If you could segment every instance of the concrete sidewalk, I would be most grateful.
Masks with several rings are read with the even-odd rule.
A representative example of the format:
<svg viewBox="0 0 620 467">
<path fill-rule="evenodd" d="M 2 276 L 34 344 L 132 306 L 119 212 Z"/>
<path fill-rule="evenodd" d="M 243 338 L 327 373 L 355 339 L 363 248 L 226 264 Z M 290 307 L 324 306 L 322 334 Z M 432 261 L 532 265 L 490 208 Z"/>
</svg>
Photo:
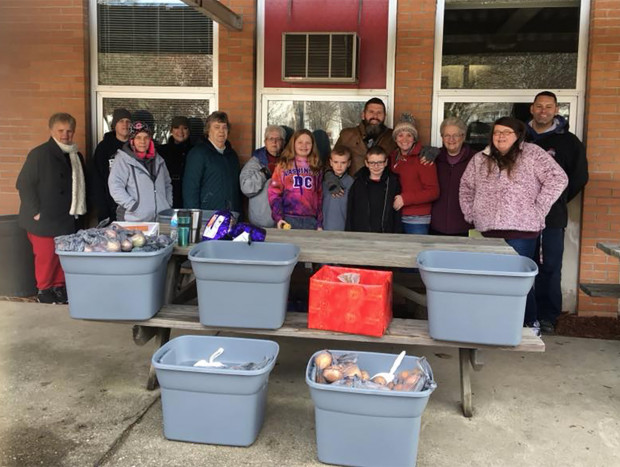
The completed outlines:
<svg viewBox="0 0 620 467">
<path fill-rule="evenodd" d="M 152 342 L 141 348 L 133 344 L 130 326 L 73 320 L 68 317 L 68 307 L 0 301 L 0 466 L 79 466 L 94 465 L 117 466 L 160 466 L 321 465 L 316 458 L 313 406 L 303 376 L 308 357 L 319 348 L 338 348 L 396 353 L 403 349 L 387 345 L 363 345 L 329 341 L 278 339 L 281 347 L 277 365 L 271 375 L 265 422 L 257 441 L 251 447 L 241 448 L 173 442 L 163 438 L 160 393 L 145 390 L 149 360 L 155 348 Z M 408 348 L 408 352 L 428 357 L 438 383 L 423 416 L 418 455 L 418 466 L 620 466 L 620 342 L 546 336 L 547 351 L 543 354 L 485 351 L 482 356 L 486 366 L 473 378 L 475 417 L 466 420 L 459 409 L 458 354 L 455 350 L 422 347 Z M 391 465 L 387 454 L 385 466 Z"/>
</svg>

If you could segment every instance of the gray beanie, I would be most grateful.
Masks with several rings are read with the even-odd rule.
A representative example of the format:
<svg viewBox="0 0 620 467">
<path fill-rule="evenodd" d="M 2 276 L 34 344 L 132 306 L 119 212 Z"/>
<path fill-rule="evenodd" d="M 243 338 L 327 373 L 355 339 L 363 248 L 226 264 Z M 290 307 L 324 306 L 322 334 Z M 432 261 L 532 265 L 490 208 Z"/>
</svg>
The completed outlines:
<svg viewBox="0 0 620 467">
<path fill-rule="evenodd" d="M 414 140 L 417 141 L 418 139 L 418 133 L 417 129 L 415 125 L 415 120 L 412 115 L 408 113 L 401 114 L 400 120 L 394 128 L 392 135 L 395 141 L 397 136 L 400 132 L 406 131 L 413 135 Z"/>
<path fill-rule="evenodd" d="M 129 119 L 131 121 L 132 119 L 131 114 L 127 109 L 123 108 L 118 108 L 113 111 L 113 116 L 111 126 L 111 130 L 114 131 L 116 126 L 119 121 L 125 118 Z"/>
</svg>

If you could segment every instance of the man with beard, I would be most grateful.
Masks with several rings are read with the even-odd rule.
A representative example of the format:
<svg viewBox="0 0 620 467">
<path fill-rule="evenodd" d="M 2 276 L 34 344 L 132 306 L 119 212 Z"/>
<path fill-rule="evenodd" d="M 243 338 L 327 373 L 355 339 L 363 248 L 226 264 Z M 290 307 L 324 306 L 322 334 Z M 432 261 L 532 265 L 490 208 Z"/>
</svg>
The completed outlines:
<svg viewBox="0 0 620 467">
<path fill-rule="evenodd" d="M 349 148 L 352 154 L 351 165 L 349 169 L 349 174 L 354 175 L 363 167 L 365 167 L 365 157 L 369 149 L 376 146 L 381 147 L 388 155 L 396 149 L 396 145 L 392 137 L 392 129 L 385 126 L 386 108 L 382 100 L 378 98 L 372 98 L 367 101 L 361 114 L 362 120 L 359 125 L 355 127 L 342 129 L 338 140 L 335 146 L 343 145 Z"/>
</svg>

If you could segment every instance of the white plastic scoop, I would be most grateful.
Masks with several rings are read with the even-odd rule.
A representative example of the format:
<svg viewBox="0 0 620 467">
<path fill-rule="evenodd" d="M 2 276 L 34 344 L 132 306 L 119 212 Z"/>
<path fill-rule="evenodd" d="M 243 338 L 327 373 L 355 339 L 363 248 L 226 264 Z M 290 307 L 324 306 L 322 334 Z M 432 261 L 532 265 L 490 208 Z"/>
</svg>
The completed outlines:
<svg viewBox="0 0 620 467">
<path fill-rule="evenodd" d="M 219 357 L 225 350 L 221 347 L 220 347 L 211 355 L 208 361 L 203 359 L 196 362 L 193 366 L 196 367 L 224 367 L 225 365 L 219 362 L 215 362 L 215 359 Z"/>
<path fill-rule="evenodd" d="M 374 380 L 375 378 L 380 376 L 384 378 L 386 382 L 386 384 L 391 382 L 394 380 L 395 372 L 402 362 L 406 354 L 406 351 L 402 351 L 397 357 L 394 362 L 389 372 L 382 372 L 378 373 L 371 377 L 371 380 Z"/>
</svg>

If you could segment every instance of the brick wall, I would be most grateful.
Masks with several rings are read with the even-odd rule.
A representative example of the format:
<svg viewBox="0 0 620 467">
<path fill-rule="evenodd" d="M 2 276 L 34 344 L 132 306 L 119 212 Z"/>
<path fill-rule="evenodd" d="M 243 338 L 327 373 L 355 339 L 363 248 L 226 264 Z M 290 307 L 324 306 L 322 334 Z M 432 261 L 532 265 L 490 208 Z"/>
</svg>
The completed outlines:
<svg viewBox="0 0 620 467">
<path fill-rule="evenodd" d="M 617 243 L 620 239 L 620 39 L 620 3 L 616 0 L 592 0 L 591 9 L 589 56 L 586 102 L 586 139 L 589 164 L 590 180 L 584 192 L 580 269 L 580 282 L 619 283 L 619 259 L 605 255 L 596 248 L 596 241 L 608 241 Z M 605 298 L 591 298 L 580 292 L 578 299 L 578 311 L 580 315 L 601 315 L 616 316 L 618 312 L 618 300 Z"/>
<path fill-rule="evenodd" d="M 221 2 L 243 18 L 243 26 L 242 31 L 233 31 L 220 26 L 219 33 L 219 109 L 228 113 L 232 128 L 229 138 L 233 147 L 239 155 L 242 163 L 248 160 L 255 145 L 254 139 L 255 129 L 255 70 L 256 66 L 255 61 L 256 5 L 255 0 L 230 0 Z"/>
<path fill-rule="evenodd" d="M 417 0 L 419 1 L 398 2 L 394 102 L 394 119 L 396 123 L 403 112 L 410 112 L 415 117 L 421 140 L 425 143 L 430 142 L 431 116 L 433 85 L 433 67 L 435 23 L 436 8 L 434 0 Z"/>
<path fill-rule="evenodd" d="M 86 130 L 88 123 L 88 83 L 85 39 L 86 9 L 87 0 L 56 0 L 52 2 L 44 0 L 1 0 L 0 5 L 0 109 L 0 215 L 17 213 L 19 200 L 15 186 L 16 178 L 29 150 L 47 140 L 49 136 L 47 122 L 50 115 L 58 111 L 70 112 L 77 120 L 76 141 L 82 149 L 86 147 Z"/>
</svg>

